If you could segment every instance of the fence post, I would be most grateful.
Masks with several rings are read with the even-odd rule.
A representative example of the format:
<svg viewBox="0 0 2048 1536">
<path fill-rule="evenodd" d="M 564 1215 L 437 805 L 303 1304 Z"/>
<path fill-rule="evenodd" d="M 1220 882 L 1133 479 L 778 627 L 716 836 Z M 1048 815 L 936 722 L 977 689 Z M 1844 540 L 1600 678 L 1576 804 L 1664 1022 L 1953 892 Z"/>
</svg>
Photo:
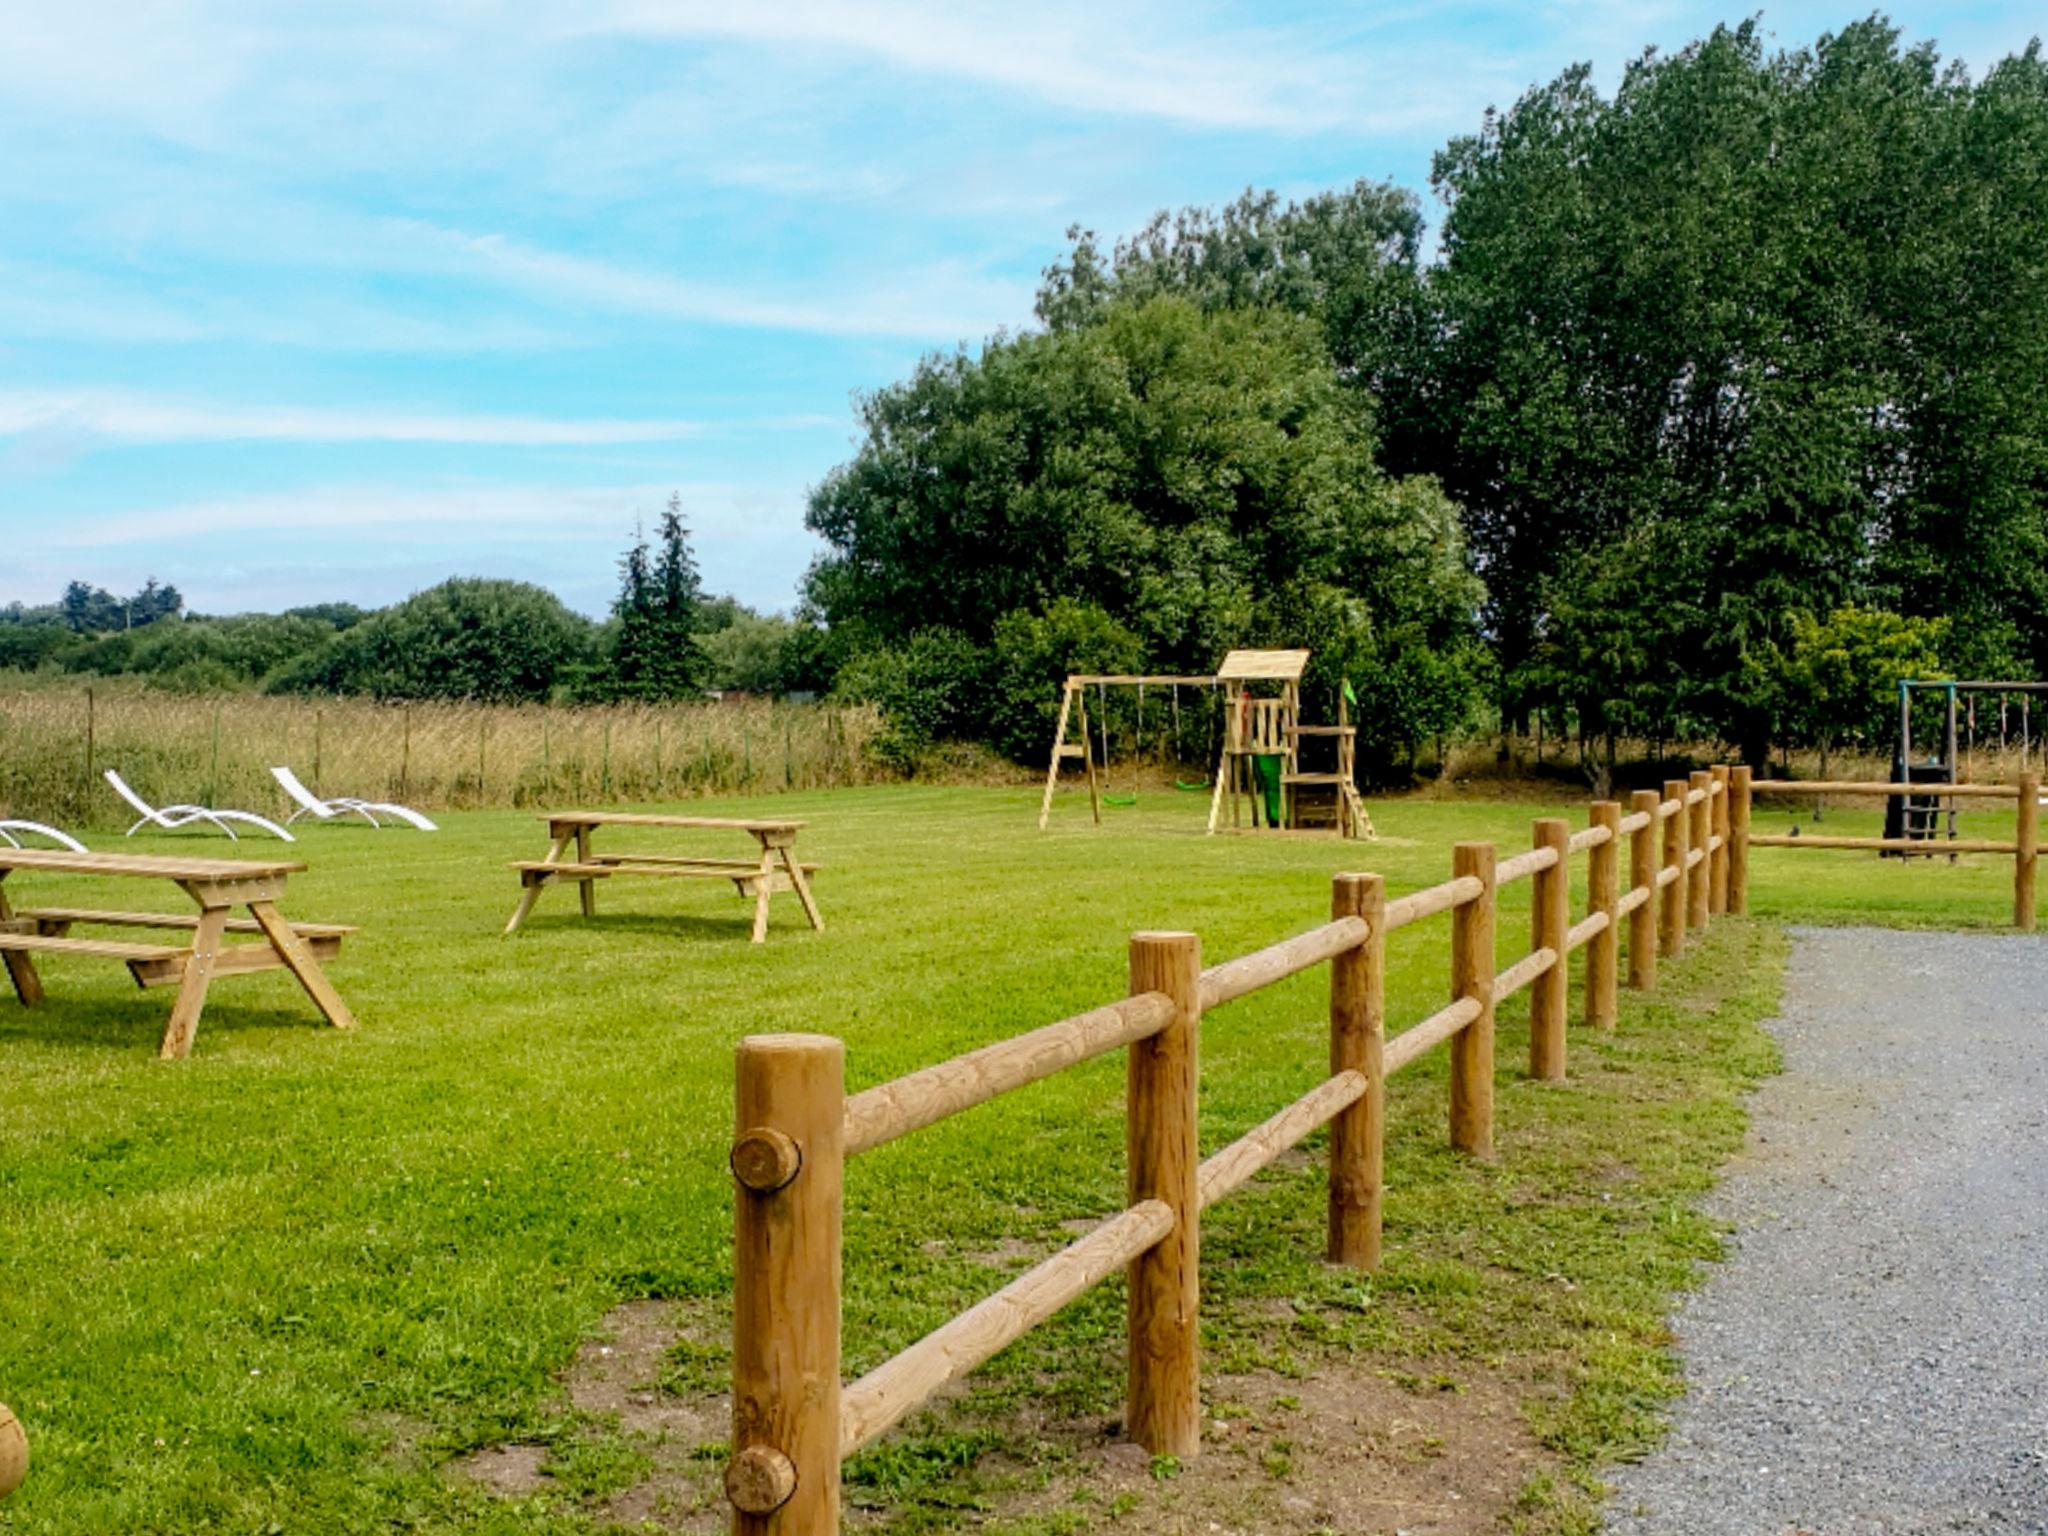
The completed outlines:
<svg viewBox="0 0 2048 1536">
<path fill-rule="evenodd" d="M 1710 777 L 1704 770 L 1690 774 L 1687 793 L 1699 791 L 1706 795 L 1698 804 L 1689 806 L 1688 857 L 1691 849 L 1709 850 L 1711 812 Z M 1687 916 L 1690 927 L 1703 930 L 1709 921 L 1710 852 L 1688 872 Z"/>
<path fill-rule="evenodd" d="M 0 1404 L 0 1501 L 16 1492 L 25 1480 L 29 1468 L 30 1452 L 26 1434 L 19 1420 L 5 1404 Z"/>
<path fill-rule="evenodd" d="M 1452 1001 L 1470 997 L 1479 1004 L 1479 1015 L 1450 1041 L 1450 1137 L 1453 1147 L 1484 1160 L 1493 1157 L 1493 1122 L 1496 853 L 1493 843 L 1475 842 L 1454 845 L 1453 878 L 1476 877 L 1484 888 L 1475 900 L 1452 909 Z"/>
<path fill-rule="evenodd" d="M 1371 928 L 1364 943 L 1332 960 L 1330 981 L 1331 1073 L 1358 1071 L 1367 1076 L 1367 1094 L 1331 1120 L 1327 1255 L 1329 1262 L 1361 1269 L 1377 1268 L 1381 1252 L 1384 1122 L 1384 880 L 1375 874 L 1337 874 L 1332 881 L 1332 918 L 1358 916 Z"/>
<path fill-rule="evenodd" d="M 1597 801 L 1589 809 L 1589 826 L 1607 828 L 1609 839 L 1590 850 L 1588 868 L 1588 914 L 1603 913 L 1608 918 L 1605 928 L 1588 942 L 1585 976 L 1585 1016 L 1588 1027 L 1610 1031 L 1616 1024 L 1619 943 L 1615 911 L 1618 895 L 1620 805 L 1613 801 Z"/>
<path fill-rule="evenodd" d="M 1175 1226 L 1160 1242 L 1131 1262 L 1128 1274 L 1128 1360 L 1126 1434 L 1151 1454 L 1189 1457 L 1199 1453 L 1198 1274 L 1199 1238 L 1197 1100 L 1200 1000 L 1200 944 L 1196 934 L 1155 932 L 1134 934 L 1129 945 L 1130 995 L 1163 992 L 1177 1005 L 1174 1017 L 1160 1033 L 1133 1044 L 1127 1052 L 1127 1187 L 1130 1204 L 1159 1199 L 1173 1209 Z"/>
<path fill-rule="evenodd" d="M 2023 931 L 2033 931 L 2036 925 L 2036 897 L 2039 809 L 2041 778 L 2038 773 L 2022 773 L 2018 782 L 2014 918 L 2015 927 Z"/>
<path fill-rule="evenodd" d="M 1683 953 L 1686 930 L 1687 883 L 1685 863 L 1688 846 L 1689 811 L 1684 802 L 1689 787 L 1685 780 L 1667 780 L 1663 787 L 1663 800 L 1678 802 L 1677 809 L 1664 821 L 1663 866 L 1677 869 L 1677 877 L 1664 887 L 1659 909 L 1660 927 L 1660 952 L 1668 957 Z"/>
<path fill-rule="evenodd" d="M 1729 852 L 1731 777 L 1729 766 L 1722 764 L 1710 768 L 1710 781 L 1715 793 L 1709 802 L 1711 834 L 1719 840 L 1709 859 L 1709 914 L 1716 916 L 1727 913 L 1729 900 Z"/>
<path fill-rule="evenodd" d="M 1631 836 L 1630 878 L 1632 889 L 1648 887 L 1648 898 L 1629 914 L 1630 988 L 1645 991 L 1655 989 L 1657 970 L 1657 941 L 1656 918 L 1660 895 L 1656 887 L 1657 853 L 1661 829 L 1656 813 L 1661 799 L 1655 790 L 1637 790 L 1631 797 L 1632 814 L 1648 813 L 1649 821 Z"/>
<path fill-rule="evenodd" d="M 734 1269 L 733 1454 L 724 1478 L 738 1536 L 836 1536 L 840 1529 L 841 1243 L 843 1200 L 843 1044 L 835 1038 L 805 1033 L 745 1037 L 737 1048 L 737 1135 L 729 1158 L 736 1180 Z"/>
<path fill-rule="evenodd" d="M 1728 910 L 1735 915 L 1745 915 L 1748 910 L 1749 855 L 1749 833 L 1752 802 L 1752 770 L 1747 764 L 1734 766 L 1731 775 L 1729 829 L 1729 885 Z"/>
<path fill-rule="evenodd" d="M 1549 947 L 1556 955 L 1555 963 L 1531 984 L 1529 1047 L 1529 1075 L 1540 1080 L 1562 1081 L 1566 1078 L 1567 957 L 1565 949 L 1569 920 L 1569 825 L 1564 819 L 1543 818 L 1534 822 L 1533 847 L 1554 849 L 1558 861 L 1532 876 L 1531 952 Z"/>
</svg>

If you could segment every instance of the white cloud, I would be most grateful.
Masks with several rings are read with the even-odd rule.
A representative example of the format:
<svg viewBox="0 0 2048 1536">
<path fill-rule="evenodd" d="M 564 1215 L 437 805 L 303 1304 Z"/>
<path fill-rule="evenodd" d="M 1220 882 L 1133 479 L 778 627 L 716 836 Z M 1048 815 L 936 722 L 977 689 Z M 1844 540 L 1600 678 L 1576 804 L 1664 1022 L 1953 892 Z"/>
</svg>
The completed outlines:
<svg viewBox="0 0 2048 1536">
<path fill-rule="evenodd" d="M 497 235 L 451 233 L 447 236 L 473 260 L 480 275 L 566 301 L 596 305 L 613 310 L 731 326 L 837 336 L 949 339 L 986 334 L 1004 321 L 1018 321 L 1030 315 L 1030 287 L 986 278 L 961 264 L 936 264 L 854 293 L 821 298 L 773 296 L 737 287 L 694 281 L 534 247 Z"/>
<path fill-rule="evenodd" d="M 175 398 L 115 390 L 94 392 L 0 390 L 0 436 L 50 435 L 62 438 L 104 438 L 141 443 L 266 441 L 300 443 L 382 442 L 554 447 L 671 441 L 701 435 L 707 428 L 702 422 L 666 420 L 567 420 L 511 415 L 444 415 L 343 408 L 244 405 Z"/>
</svg>

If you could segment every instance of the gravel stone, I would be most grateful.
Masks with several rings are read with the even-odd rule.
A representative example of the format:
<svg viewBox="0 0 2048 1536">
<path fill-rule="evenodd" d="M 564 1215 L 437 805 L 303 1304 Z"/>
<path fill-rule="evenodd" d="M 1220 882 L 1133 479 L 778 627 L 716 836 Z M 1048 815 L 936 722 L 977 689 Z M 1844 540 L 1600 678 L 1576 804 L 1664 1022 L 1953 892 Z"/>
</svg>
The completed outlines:
<svg viewBox="0 0 2048 1536">
<path fill-rule="evenodd" d="M 1689 1386 L 1667 1443 L 1641 1463 L 1619 1470 L 1605 1528 L 1615 1536 L 1869 1536 L 1957 1531 L 2048 1533 L 2048 938 L 1836 929 L 1795 931 L 1782 1016 L 1767 1026 L 1783 1048 L 1785 1070 L 1756 1094 L 1750 1143 L 1709 1206 L 1736 1227 L 1728 1258 L 1681 1307 L 1674 1324 Z"/>
</svg>

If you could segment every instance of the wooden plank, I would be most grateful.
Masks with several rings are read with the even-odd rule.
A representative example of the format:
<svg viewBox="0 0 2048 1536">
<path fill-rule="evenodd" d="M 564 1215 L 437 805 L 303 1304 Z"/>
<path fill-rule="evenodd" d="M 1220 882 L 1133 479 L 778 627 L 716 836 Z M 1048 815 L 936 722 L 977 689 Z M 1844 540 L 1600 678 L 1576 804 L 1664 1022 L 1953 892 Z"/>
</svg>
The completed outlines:
<svg viewBox="0 0 2048 1536">
<path fill-rule="evenodd" d="M 1155 1034 L 1171 1021 L 1175 1007 L 1169 998 L 1157 993 L 1130 998 L 1012 1037 L 853 1095 L 846 1102 L 845 1150 L 848 1157 L 863 1152 L 1089 1059 Z"/>
<path fill-rule="evenodd" d="M 1311 653 L 1304 649 L 1263 650 L 1242 649 L 1228 652 L 1216 675 L 1219 681 L 1269 681 L 1298 682 L 1308 662 Z"/>
<path fill-rule="evenodd" d="M 795 831 L 808 824 L 802 819 L 756 819 L 587 811 L 557 811 L 537 814 L 536 819 L 552 824 L 587 828 L 612 825 L 693 829 L 735 830 L 756 833 L 767 831 Z"/>
<path fill-rule="evenodd" d="M 772 894 L 773 873 L 772 864 L 774 851 L 764 845 L 756 877 L 752 877 L 755 905 L 750 941 L 757 944 L 765 942 L 769 917 L 769 905 Z"/>
<path fill-rule="evenodd" d="M 546 881 L 529 879 L 522 872 L 522 892 L 504 932 L 508 936 L 516 932 L 533 910 Z M 571 835 L 557 831 L 553 833 L 550 848 L 541 863 L 548 864 L 558 862 L 571 840 Z"/>
<path fill-rule="evenodd" d="M 824 926 L 822 916 L 808 883 L 808 875 L 816 866 L 806 866 L 796 861 L 792 850 L 786 845 L 779 850 L 784 870 L 814 930 L 822 933 Z"/>
<path fill-rule="evenodd" d="M 184 1059 L 190 1052 L 220 949 L 228 911 L 223 905 L 205 909 L 197 926 L 160 1048 L 160 1060 Z"/>
<path fill-rule="evenodd" d="M 1863 781 L 1809 781 L 1752 779 L 1750 787 L 1753 794 L 1823 794 L 1834 796 L 1890 797 L 1896 795 L 1935 798 L 2017 798 L 2019 791 L 2017 784 L 1977 784 L 1899 783 Z"/>
<path fill-rule="evenodd" d="M 586 918 L 594 917 L 596 911 L 595 894 L 595 881 L 587 874 L 578 874 L 577 879 L 582 915 Z M 574 827 L 573 832 L 577 852 L 576 861 L 579 866 L 589 866 L 592 836 L 592 825 L 580 824 Z"/>
<path fill-rule="evenodd" d="M 214 966 L 213 977 L 245 974 L 285 968 L 285 961 L 269 943 L 257 944 L 224 944 Z M 140 986 L 152 988 L 175 984 L 181 979 L 190 951 L 177 948 L 166 959 L 130 962 L 129 969 Z M 340 955 L 340 939 L 328 937 L 312 937 L 304 941 L 315 959 L 324 963 Z"/>
<path fill-rule="evenodd" d="M 1346 1071 L 1334 1075 L 1200 1164 L 1197 1182 L 1200 1205 L 1205 1209 L 1238 1189 L 1290 1148 L 1364 1098 L 1371 1084 L 1364 1072 Z"/>
<path fill-rule="evenodd" d="M 1355 916 L 1341 916 L 1313 930 L 1206 970 L 1200 979 L 1204 1011 L 1237 999 L 1363 945 L 1371 930 L 1364 920 Z"/>
<path fill-rule="evenodd" d="M 186 929 L 196 928 L 199 920 L 198 913 L 138 912 L 52 907 L 22 908 L 15 916 L 37 923 L 83 924 L 105 926 Z M 358 926 L 294 921 L 293 930 L 308 938 L 352 936 L 360 931 Z M 261 932 L 260 925 L 250 918 L 229 918 L 225 932 L 246 934 Z"/>
<path fill-rule="evenodd" d="M 177 881 L 214 881 L 244 879 L 277 879 L 306 869 L 304 862 L 290 861 L 188 858 L 175 856 L 92 853 L 79 854 L 68 850 L 0 848 L 0 871 L 25 870 L 59 873 L 171 879 Z"/>
<path fill-rule="evenodd" d="M 136 943 L 113 940 L 81 939 L 50 935 L 0 931 L 0 950 L 9 953 L 36 953 L 61 954 L 129 961 L 151 961 L 172 957 L 181 959 L 190 953 L 184 946 Z"/>
<path fill-rule="evenodd" d="M 1456 1036 L 1477 1020 L 1485 1005 L 1476 997 L 1466 996 L 1460 998 L 1389 1041 L 1384 1054 L 1385 1074 L 1389 1077 L 1420 1058 L 1436 1045 Z"/>
<path fill-rule="evenodd" d="M 959 1379 L 1162 1240 L 1173 1230 L 1174 1212 L 1164 1201 L 1146 1201 L 1113 1217 L 844 1389 L 841 1408 L 839 1456 L 850 1456 L 880 1436 L 949 1383 Z"/>
<path fill-rule="evenodd" d="M 1796 836 L 1752 833 L 1747 840 L 1751 847 L 1768 847 L 1871 850 L 1921 853 L 1931 856 L 1944 856 L 1955 853 L 1987 853 L 2014 854 L 2016 846 L 2012 841 L 1959 839 L 1924 839 L 1806 835 Z"/>
<path fill-rule="evenodd" d="M 5 965 L 12 985 L 20 1002 L 28 1008 L 42 1004 L 45 996 L 40 979 L 30 955 L 25 952 L 9 951 L 4 954 Z M 5 870 L 0 868 L 0 921 L 11 920 L 12 915 L 4 889 Z"/>
<path fill-rule="evenodd" d="M 250 910 L 279 956 L 323 1015 L 336 1029 L 350 1029 L 356 1025 L 351 1011 L 327 978 L 310 948 L 269 901 L 250 904 Z"/>
<path fill-rule="evenodd" d="M 182 878 L 176 882 L 202 909 L 228 908 L 256 901 L 276 901 L 281 895 L 285 885 L 282 877 L 195 880 Z"/>
<path fill-rule="evenodd" d="M 1464 876 L 1387 903 L 1385 919 L 1386 931 L 1390 933 L 1409 924 L 1480 899 L 1488 888 L 1476 878 Z"/>
</svg>

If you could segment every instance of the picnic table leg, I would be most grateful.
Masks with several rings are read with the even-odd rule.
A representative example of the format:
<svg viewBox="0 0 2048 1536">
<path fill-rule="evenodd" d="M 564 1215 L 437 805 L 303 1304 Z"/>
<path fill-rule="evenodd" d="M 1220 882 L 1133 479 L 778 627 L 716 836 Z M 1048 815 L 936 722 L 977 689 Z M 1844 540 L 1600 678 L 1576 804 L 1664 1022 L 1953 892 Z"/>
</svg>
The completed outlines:
<svg viewBox="0 0 2048 1536">
<path fill-rule="evenodd" d="M 769 907 L 774 875 L 774 850 L 763 844 L 759 872 L 754 882 L 756 902 L 751 941 L 755 943 L 765 943 L 769 918 Z"/>
<path fill-rule="evenodd" d="M 325 976 L 307 945 L 270 901 L 249 903 L 249 910 L 280 957 L 326 1019 L 337 1029 L 354 1028 L 355 1021 L 346 1004 Z"/>
<path fill-rule="evenodd" d="M 504 931 L 508 936 L 517 931 L 533 909 L 544 882 L 543 878 L 527 879 L 522 871 L 523 887 L 521 897 Z M 558 862 L 569 841 L 567 836 L 555 838 L 543 862 L 552 863 Z"/>
<path fill-rule="evenodd" d="M 203 908 L 160 1049 L 160 1058 L 166 1060 L 182 1059 L 189 1054 L 221 946 L 230 909 L 225 906 Z"/>
<path fill-rule="evenodd" d="M 582 914 L 587 918 L 595 916 L 595 880 L 585 876 L 579 883 Z M 578 862 L 587 865 L 590 861 L 591 831 L 587 826 L 578 828 L 575 835 Z"/>
<path fill-rule="evenodd" d="M 13 987 L 23 1006 L 33 1007 L 40 1005 L 44 999 L 44 992 L 31 956 L 25 952 L 7 952 L 5 956 L 6 966 Z M 11 919 L 12 911 L 5 896 L 4 889 L 0 889 L 0 921 Z M 0 879 L 4 879 L 4 872 L 0 872 Z"/>
<path fill-rule="evenodd" d="M 799 861 L 794 856 L 793 847 L 786 845 L 779 851 L 788 876 L 815 931 L 823 931 L 824 923 Z"/>
</svg>

